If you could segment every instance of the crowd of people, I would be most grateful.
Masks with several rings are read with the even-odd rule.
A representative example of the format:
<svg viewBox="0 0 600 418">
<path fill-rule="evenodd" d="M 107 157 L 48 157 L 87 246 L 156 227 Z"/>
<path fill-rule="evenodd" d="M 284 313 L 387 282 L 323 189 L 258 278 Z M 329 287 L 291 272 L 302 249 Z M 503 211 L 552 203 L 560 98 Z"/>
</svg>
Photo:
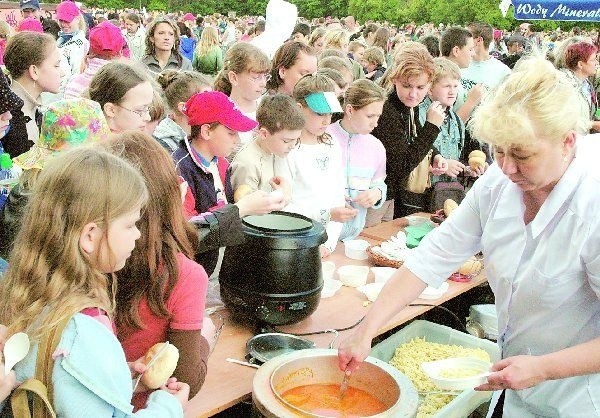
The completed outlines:
<svg viewBox="0 0 600 418">
<path fill-rule="evenodd" d="M 365 227 L 421 211 L 433 211 L 448 189 L 465 199 L 455 214 L 427 237 L 395 274 L 365 319 L 340 348 L 340 367 L 350 374 L 368 354 L 372 339 L 389 318 L 418 296 L 427 284 L 437 286 L 467 258 L 482 250 L 489 282 L 496 297 L 503 357 L 482 389 L 503 393 L 494 413 L 509 416 L 568 416 L 573 407 L 587 417 L 599 412 L 600 278 L 597 235 L 598 179 L 585 146 L 589 133 L 600 132 L 598 31 L 543 34 L 526 22 L 507 34 L 479 21 L 462 26 L 359 24 L 354 18 L 306 20 L 290 14 L 290 4 L 271 0 L 266 19 L 86 9 L 70 0 L 58 4 L 54 15 L 43 13 L 37 0 L 20 0 L 22 20 L 15 29 L 0 27 L 0 134 L 3 151 L 12 157 L 14 178 L 0 215 L 0 258 L 4 272 L 0 285 L 0 316 L 4 337 L 24 330 L 36 344 L 47 339 L 60 323 L 64 328 L 53 360 L 53 407 L 59 416 L 76 416 L 84 408 L 98 416 L 182 416 L 188 397 L 200 392 L 217 331 L 204 309 L 218 299 L 219 248 L 240 242 L 242 217 L 282 210 L 302 214 L 324 225 L 328 236 L 319 253 L 326 259 L 341 241 L 356 238 Z M 134 393 L 131 379 L 146 370 L 141 358 L 156 343 L 168 340 L 179 349 L 180 359 L 172 377 L 156 392 L 140 385 Z M 38 352 L 34 350 L 8 374 L 0 370 L 0 398 L 7 398 L 17 383 L 37 375 Z M 473 167 L 468 157 L 474 149 L 483 153 L 485 161 Z"/>
</svg>

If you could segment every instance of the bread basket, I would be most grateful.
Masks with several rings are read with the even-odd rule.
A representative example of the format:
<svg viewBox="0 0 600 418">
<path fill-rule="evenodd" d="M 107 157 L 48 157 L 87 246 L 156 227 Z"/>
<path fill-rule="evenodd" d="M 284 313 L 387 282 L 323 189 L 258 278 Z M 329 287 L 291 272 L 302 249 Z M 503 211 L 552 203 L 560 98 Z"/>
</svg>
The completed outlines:
<svg viewBox="0 0 600 418">
<path fill-rule="evenodd" d="M 376 253 L 372 251 L 372 246 L 370 246 L 365 250 L 371 263 L 378 266 L 398 268 L 402 266 L 403 262 L 396 260 L 392 260 L 388 258 Z"/>
</svg>

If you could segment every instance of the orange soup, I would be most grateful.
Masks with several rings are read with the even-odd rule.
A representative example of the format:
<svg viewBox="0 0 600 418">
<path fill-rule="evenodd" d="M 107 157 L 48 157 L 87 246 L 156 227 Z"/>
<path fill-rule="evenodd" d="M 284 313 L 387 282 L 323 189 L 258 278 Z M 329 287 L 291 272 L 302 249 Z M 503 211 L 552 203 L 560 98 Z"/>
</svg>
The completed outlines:
<svg viewBox="0 0 600 418">
<path fill-rule="evenodd" d="M 374 396 L 363 390 L 352 387 L 348 388 L 343 398 L 340 398 L 340 384 L 313 384 L 296 387 L 285 392 L 281 395 L 284 400 L 295 407 L 307 412 L 318 415 L 330 417 L 340 417 L 349 418 L 364 417 L 378 414 L 383 412 L 387 409 L 384 404 Z"/>
</svg>

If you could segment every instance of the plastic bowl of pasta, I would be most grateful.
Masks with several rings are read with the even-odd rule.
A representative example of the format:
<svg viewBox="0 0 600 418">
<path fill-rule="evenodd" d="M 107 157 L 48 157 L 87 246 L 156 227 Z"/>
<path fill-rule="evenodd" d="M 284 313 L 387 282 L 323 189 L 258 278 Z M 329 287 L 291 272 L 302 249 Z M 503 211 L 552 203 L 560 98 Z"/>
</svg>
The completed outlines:
<svg viewBox="0 0 600 418">
<path fill-rule="evenodd" d="M 425 373 L 439 389 L 453 391 L 459 391 L 472 389 L 487 382 L 487 378 L 490 373 L 491 363 L 486 361 L 474 358 L 448 358 L 448 359 L 426 362 L 424 362 L 420 365 Z"/>
</svg>

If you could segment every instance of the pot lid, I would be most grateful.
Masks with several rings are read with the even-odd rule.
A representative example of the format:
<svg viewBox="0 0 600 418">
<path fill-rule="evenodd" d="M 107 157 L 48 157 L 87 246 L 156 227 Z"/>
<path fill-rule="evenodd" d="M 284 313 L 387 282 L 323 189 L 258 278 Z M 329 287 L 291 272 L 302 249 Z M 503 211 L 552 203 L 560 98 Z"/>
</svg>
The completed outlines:
<svg viewBox="0 0 600 418">
<path fill-rule="evenodd" d="M 289 334 L 279 333 L 267 333 L 263 334 L 259 334 L 249 339 L 246 344 L 249 354 L 256 359 L 262 362 L 268 361 L 280 355 L 299 350 L 307 349 L 315 347 L 315 343 L 309 340 Z"/>
<path fill-rule="evenodd" d="M 313 222 L 308 218 L 298 214 L 283 212 L 272 212 L 272 213 L 261 215 L 252 215 L 244 217 L 242 221 L 244 224 L 258 230 L 272 232 L 301 232 L 309 230 L 313 227 Z"/>
</svg>

